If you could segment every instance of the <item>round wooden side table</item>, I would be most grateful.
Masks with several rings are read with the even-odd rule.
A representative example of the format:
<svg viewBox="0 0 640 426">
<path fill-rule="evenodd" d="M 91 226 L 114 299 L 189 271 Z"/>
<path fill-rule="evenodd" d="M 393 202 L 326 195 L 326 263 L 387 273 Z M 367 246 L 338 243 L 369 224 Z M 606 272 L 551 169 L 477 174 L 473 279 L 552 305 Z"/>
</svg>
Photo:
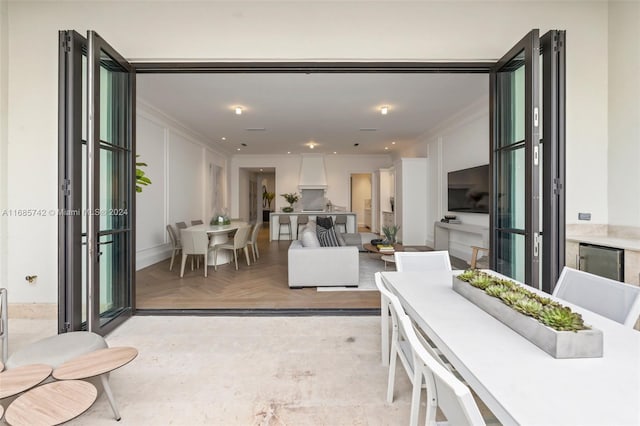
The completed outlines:
<svg viewBox="0 0 640 426">
<path fill-rule="evenodd" d="M 0 372 L 0 399 L 6 398 L 23 392 L 37 385 L 46 379 L 51 373 L 52 369 L 50 366 L 42 364 L 31 364 Z"/>
</svg>

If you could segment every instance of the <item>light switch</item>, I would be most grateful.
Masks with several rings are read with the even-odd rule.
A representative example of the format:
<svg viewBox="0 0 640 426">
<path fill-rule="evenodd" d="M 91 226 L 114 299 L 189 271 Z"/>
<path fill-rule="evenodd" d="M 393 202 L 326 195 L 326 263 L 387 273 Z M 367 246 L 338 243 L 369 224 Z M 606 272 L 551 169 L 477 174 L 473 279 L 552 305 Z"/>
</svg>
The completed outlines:
<svg viewBox="0 0 640 426">
<path fill-rule="evenodd" d="M 578 219 L 581 220 L 590 221 L 591 219 L 591 213 L 579 213 L 578 215 Z"/>
</svg>

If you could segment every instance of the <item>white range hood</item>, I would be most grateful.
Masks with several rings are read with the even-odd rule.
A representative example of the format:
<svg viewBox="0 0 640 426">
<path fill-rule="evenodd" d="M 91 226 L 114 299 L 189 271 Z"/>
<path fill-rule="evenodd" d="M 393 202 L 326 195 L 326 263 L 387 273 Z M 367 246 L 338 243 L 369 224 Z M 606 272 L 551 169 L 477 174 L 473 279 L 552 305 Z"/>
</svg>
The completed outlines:
<svg viewBox="0 0 640 426">
<path fill-rule="evenodd" d="M 324 154 L 301 154 L 301 164 L 299 178 L 299 188 L 301 191 L 305 189 L 319 189 L 326 190 L 327 186 L 326 171 L 324 161 Z"/>
</svg>

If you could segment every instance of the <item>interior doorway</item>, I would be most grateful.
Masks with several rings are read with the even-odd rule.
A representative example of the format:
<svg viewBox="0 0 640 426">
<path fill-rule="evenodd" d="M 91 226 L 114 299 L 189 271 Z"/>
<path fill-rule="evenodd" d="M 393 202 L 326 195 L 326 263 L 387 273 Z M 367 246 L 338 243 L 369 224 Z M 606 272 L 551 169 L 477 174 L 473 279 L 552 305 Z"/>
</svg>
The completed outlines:
<svg viewBox="0 0 640 426">
<path fill-rule="evenodd" d="M 350 177 L 350 211 L 356 213 L 358 229 L 365 229 L 369 232 L 372 228 L 372 173 L 352 173 Z"/>
</svg>

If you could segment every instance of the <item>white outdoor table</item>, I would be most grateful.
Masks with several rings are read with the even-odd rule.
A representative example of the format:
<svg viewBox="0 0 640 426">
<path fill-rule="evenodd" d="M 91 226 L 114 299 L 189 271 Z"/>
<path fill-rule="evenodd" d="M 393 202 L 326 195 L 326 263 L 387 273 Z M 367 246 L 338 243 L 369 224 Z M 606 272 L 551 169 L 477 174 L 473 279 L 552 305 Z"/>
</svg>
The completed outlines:
<svg viewBox="0 0 640 426">
<path fill-rule="evenodd" d="M 585 323 L 603 331 L 604 341 L 604 354 L 603 358 L 555 359 L 454 291 L 451 282 L 452 271 L 434 271 L 427 274 L 423 272 L 383 272 L 382 276 L 386 284 L 400 299 L 407 312 L 434 342 L 469 385 L 503 424 L 542 425 L 640 425 L 640 333 L 608 319 L 562 301 L 583 316 Z"/>
</svg>

